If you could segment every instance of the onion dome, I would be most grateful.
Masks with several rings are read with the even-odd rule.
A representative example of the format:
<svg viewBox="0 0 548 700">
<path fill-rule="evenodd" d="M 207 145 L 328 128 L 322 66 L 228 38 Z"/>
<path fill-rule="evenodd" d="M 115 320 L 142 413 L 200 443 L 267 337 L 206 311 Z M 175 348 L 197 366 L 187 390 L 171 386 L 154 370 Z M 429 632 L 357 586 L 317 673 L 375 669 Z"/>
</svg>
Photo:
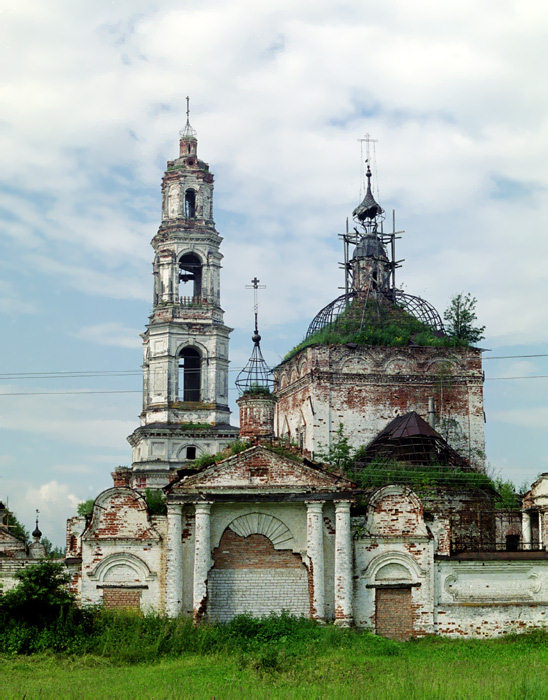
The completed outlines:
<svg viewBox="0 0 548 700">
<path fill-rule="evenodd" d="M 375 200 L 371 190 L 371 171 L 369 165 L 368 165 L 366 174 L 368 181 L 366 194 L 363 200 L 353 211 L 353 217 L 363 223 L 367 219 L 372 220 L 383 213 L 383 210 L 379 204 Z"/>
<path fill-rule="evenodd" d="M 36 518 L 36 525 L 34 530 L 32 533 L 32 537 L 39 541 L 40 537 L 41 539 L 42 533 L 39 528 L 38 523 L 38 518 Z"/>
</svg>

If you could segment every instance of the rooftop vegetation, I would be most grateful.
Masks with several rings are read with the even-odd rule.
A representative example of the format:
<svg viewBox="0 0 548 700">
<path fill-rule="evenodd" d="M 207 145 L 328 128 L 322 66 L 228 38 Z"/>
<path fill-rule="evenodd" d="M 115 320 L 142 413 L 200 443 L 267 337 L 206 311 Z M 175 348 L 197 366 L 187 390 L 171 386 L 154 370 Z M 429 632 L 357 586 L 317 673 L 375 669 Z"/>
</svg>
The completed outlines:
<svg viewBox="0 0 548 700">
<path fill-rule="evenodd" d="M 334 322 L 303 341 L 286 354 L 284 361 L 289 360 L 304 348 L 316 345 L 340 345 L 350 343 L 362 346 L 391 346 L 398 347 L 411 345 L 437 347 L 467 347 L 470 343 L 466 338 L 435 332 L 398 305 L 384 301 L 368 300 L 365 304 L 356 298 Z"/>
<path fill-rule="evenodd" d="M 259 396 L 269 397 L 273 396 L 272 392 L 269 387 L 256 384 L 252 384 L 251 386 L 243 391 L 243 396 L 256 396 L 261 397 Z"/>
</svg>

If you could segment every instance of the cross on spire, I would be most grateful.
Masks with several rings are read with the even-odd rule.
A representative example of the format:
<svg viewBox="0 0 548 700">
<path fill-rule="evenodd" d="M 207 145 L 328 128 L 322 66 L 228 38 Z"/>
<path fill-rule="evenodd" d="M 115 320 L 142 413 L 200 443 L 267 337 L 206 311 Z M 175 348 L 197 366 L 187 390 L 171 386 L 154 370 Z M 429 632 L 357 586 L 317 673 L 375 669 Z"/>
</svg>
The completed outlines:
<svg viewBox="0 0 548 700">
<path fill-rule="evenodd" d="M 251 285 L 245 285 L 246 289 L 254 289 L 254 310 L 255 328 L 253 340 L 256 344 L 260 341 L 260 337 L 258 334 L 258 289 L 265 289 L 267 285 L 259 285 L 260 280 L 255 276 L 251 281 Z M 258 336 L 258 340 L 254 339 Z"/>
</svg>

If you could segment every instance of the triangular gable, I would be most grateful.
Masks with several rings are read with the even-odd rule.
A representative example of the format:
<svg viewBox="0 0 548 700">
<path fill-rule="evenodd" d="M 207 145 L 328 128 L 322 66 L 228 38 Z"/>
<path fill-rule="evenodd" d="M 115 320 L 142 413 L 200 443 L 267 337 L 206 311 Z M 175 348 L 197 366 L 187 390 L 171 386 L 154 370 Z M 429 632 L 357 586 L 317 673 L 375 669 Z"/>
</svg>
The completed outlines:
<svg viewBox="0 0 548 700">
<path fill-rule="evenodd" d="M 183 477 L 169 487 L 169 493 L 182 493 L 208 490 L 213 492 L 217 490 L 224 491 L 259 490 L 264 492 L 283 491 L 301 491 L 306 490 L 332 492 L 337 491 L 348 491 L 354 487 L 353 483 L 342 477 L 332 474 L 314 466 L 310 466 L 284 456 L 261 446 L 254 446 L 238 454 L 228 458 L 194 475 Z"/>
</svg>

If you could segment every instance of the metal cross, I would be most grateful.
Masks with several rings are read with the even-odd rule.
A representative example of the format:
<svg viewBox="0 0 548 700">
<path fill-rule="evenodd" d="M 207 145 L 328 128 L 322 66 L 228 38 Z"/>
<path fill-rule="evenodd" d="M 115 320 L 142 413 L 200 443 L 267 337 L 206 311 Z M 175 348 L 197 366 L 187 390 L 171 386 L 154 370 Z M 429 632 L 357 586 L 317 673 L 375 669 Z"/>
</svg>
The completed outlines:
<svg viewBox="0 0 548 700">
<path fill-rule="evenodd" d="M 373 143 L 373 144 L 378 142 L 378 140 L 376 139 L 371 138 L 370 134 L 366 133 L 363 138 L 358 139 L 358 140 L 362 145 L 362 149 L 363 147 L 363 143 L 366 143 L 366 155 L 367 157 L 366 162 L 369 162 L 370 158 L 370 144 Z"/>
<path fill-rule="evenodd" d="M 267 285 L 259 285 L 260 280 L 255 276 L 251 281 L 251 285 L 245 285 L 246 289 L 254 289 L 254 306 L 255 328 L 255 332 L 258 333 L 258 289 L 265 289 Z"/>
<path fill-rule="evenodd" d="M 189 101 L 190 100 L 189 96 L 186 97 L 187 107 L 186 113 L 187 115 L 187 125 L 189 122 L 189 112 L 190 114 Z"/>
</svg>

